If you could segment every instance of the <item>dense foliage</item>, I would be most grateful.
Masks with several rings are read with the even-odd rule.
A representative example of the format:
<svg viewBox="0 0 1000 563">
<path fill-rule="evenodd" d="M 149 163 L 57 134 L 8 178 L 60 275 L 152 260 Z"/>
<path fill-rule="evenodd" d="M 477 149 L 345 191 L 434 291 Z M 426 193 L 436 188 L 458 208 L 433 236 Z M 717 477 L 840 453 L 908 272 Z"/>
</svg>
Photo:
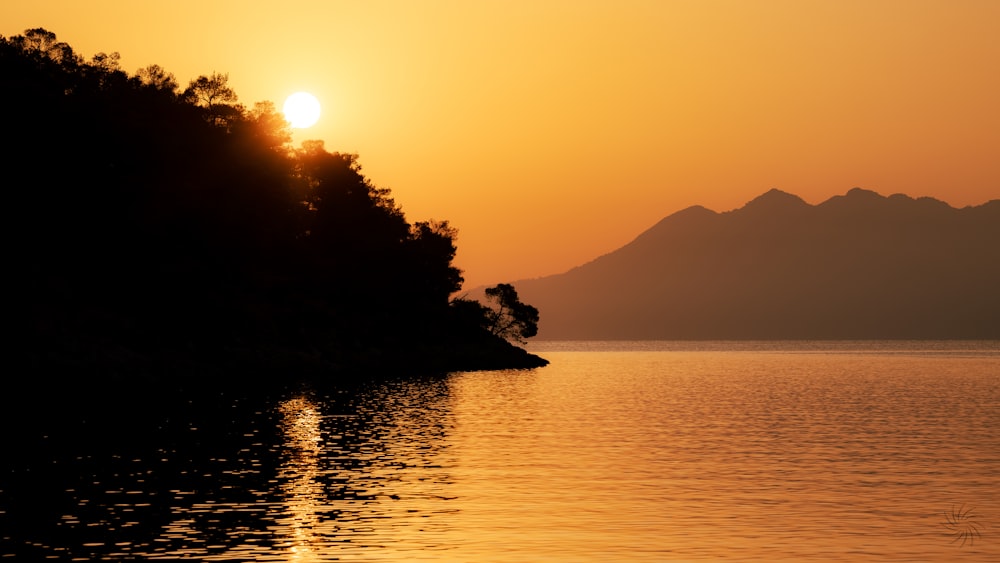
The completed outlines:
<svg viewBox="0 0 1000 563">
<path fill-rule="evenodd" d="M 182 91 L 173 75 L 154 64 L 131 75 L 120 69 L 118 53 L 99 54 L 87 61 L 43 28 L 0 40 L 0 104 L 4 107 L 2 164 L 12 236 L 8 238 L 18 301 L 27 307 L 22 350 L 36 367 L 113 365 L 126 372 L 141 364 L 149 370 L 200 367 L 237 358 L 245 364 L 286 364 L 290 360 L 327 367 L 379 364 L 424 365 L 437 368 L 504 367 L 505 360 L 479 353 L 487 349 L 510 352 L 485 328 L 488 320 L 448 301 L 464 280 L 453 264 L 456 231 L 445 221 L 409 222 L 386 188 L 379 188 L 363 175 L 356 155 L 328 152 L 319 140 L 292 147 L 287 123 L 269 101 L 244 108 L 222 74 L 198 77 Z"/>
<path fill-rule="evenodd" d="M 536 335 L 539 318 L 539 312 L 537 308 L 521 302 L 514 285 L 502 283 L 496 286 L 485 289 L 485 296 L 492 305 L 486 315 L 487 322 L 486 327 L 492 334 L 500 336 L 516 342 L 523 343 L 526 339 Z"/>
</svg>

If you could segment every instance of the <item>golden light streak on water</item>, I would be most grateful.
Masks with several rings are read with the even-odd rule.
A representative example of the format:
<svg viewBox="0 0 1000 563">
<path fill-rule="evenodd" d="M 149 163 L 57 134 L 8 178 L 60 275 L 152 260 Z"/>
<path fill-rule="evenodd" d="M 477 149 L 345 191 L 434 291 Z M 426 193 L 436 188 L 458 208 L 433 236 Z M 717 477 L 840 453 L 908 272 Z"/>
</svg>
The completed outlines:
<svg viewBox="0 0 1000 563">
<path fill-rule="evenodd" d="M 317 480 L 320 473 L 319 459 L 323 446 L 320 406 L 305 396 L 298 396 L 282 402 L 278 409 L 282 417 L 281 428 L 286 441 L 288 454 L 278 471 L 281 495 L 284 499 L 286 515 L 276 523 L 290 531 L 290 537 L 277 547 L 286 553 L 288 561 L 313 561 L 319 558 L 318 551 L 321 547 L 322 539 L 317 533 L 320 521 L 318 514 L 324 502 L 322 484 Z"/>
<path fill-rule="evenodd" d="M 223 398 L 186 412 L 172 410 L 173 431 L 135 432 L 142 440 L 61 441 L 62 447 L 45 449 L 56 428 L 37 443 L 34 458 L 24 454 L 0 461 L 0 553 L 25 554 L 24 561 L 47 557 L 294 561 L 630 561 L 1000 561 L 1000 342 L 992 343 L 557 343 L 539 351 L 553 363 L 538 370 L 464 373 L 376 380 L 350 388 L 258 398 L 248 404 Z M 63 502 L 52 514 L 30 512 L 41 499 Z M 20 526 L 24 515 L 35 517 L 30 526 Z"/>
</svg>

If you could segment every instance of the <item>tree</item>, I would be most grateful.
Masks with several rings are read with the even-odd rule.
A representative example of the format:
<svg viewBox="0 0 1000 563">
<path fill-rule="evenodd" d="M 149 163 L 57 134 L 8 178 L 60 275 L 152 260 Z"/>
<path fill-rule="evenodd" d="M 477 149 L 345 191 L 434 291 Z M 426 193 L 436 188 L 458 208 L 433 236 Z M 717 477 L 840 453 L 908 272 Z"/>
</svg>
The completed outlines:
<svg viewBox="0 0 1000 563">
<path fill-rule="evenodd" d="M 388 188 L 377 188 L 362 173 L 356 154 L 326 152 L 321 141 L 306 141 L 295 154 L 301 178 L 307 186 L 306 202 L 309 209 L 313 211 L 313 218 L 308 229 L 312 238 L 325 244 L 333 243 L 346 253 L 366 256 L 373 260 L 383 257 L 386 250 L 399 248 L 410 236 L 410 228 L 400 207 L 395 203 Z"/>
<path fill-rule="evenodd" d="M 38 54 L 66 67 L 71 67 L 80 62 L 79 58 L 68 44 L 57 40 L 56 34 L 43 28 L 27 29 L 23 35 L 12 36 L 8 43 L 25 54 Z"/>
<path fill-rule="evenodd" d="M 106 73 L 113 73 L 121 70 L 120 59 L 120 53 L 116 52 L 109 53 L 99 52 L 93 56 L 89 66 L 96 70 Z"/>
<path fill-rule="evenodd" d="M 273 149 L 284 146 L 291 141 L 290 125 L 283 115 L 277 110 L 273 102 L 266 101 L 255 103 L 252 110 L 247 115 L 247 122 L 250 127 L 252 136 L 264 146 Z"/>
<path fill-rule="evenodd" d="M 155 89 L 174 93 L 179 86 L 173 74 L 168 72 L 159 65 L 155 64 L 151 64 L 146 67 L 140 69 L 135 73 L 142 83 Z"/>
<path fill-rule="evenodd" d="M 54 47 L 59 45 L 56 34 L 43 28 L 33 28 L 25 31 L 24 36 L 14 36 L 19 40 L 25 51 L 38 51 L 43 53 L 47 53 Z"/>
<path fill-rule="evenodd" d="M 211 110 L 219 104 L 226 104 L 236 102 L 238 98 L 234 90 L 228 85 L 229 73 L 223 74 L 213 72 L 211 76 L 200 76 L 196 79 L 191 81 L 184 93 L 185 98 L 196 104 Z"/>
<path fill-rule="evenodd" d="M 487 300 L 491 302 L 486 313 L 486 328 L 493 334 L 523 345 L 526 339 L 536 335 L 539 315 L 537 308 L 521 302 L 513 285 L 503 283 L 485 290 Z"/>
<path fill-rule="evenodd" d="M 462 272 L 452 264 L 457 248 L 455 244 L 457 230 L 446 221 L 432 221 L 413 223 L 408 243 L 412 272 L 411 284 L 418 287 L 424 295 L 435 302 L 446 303 L 450 295 L 460 289 L 463 282 Z"/>
</svg>

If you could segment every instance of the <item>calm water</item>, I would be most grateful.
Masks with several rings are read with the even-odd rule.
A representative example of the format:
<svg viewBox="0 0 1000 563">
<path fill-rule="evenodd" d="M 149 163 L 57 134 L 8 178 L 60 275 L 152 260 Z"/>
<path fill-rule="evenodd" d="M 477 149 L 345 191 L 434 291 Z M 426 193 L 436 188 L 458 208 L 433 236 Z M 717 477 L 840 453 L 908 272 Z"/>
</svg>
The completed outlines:
<svg viewBox="0 0 1000 563">
<path fill-rule="evenodd" d="M 552 361 L 546 368 L 528 371 L 462 373 L 438 377 L 378 381 L 344 390 L 291 390 L 274 397 L 248 396 L 237 391 L 174 399 L 155 409 L 124 403 L 55 424 L 44 409 L 24 414 L 3 429 L 7 449 L 0 464 L 0 556 L 92 559 L 200 557 L 207 560 L 484 561 L 1000 561 L 1000 343 L 536 343 L 530 348 Z M 956 535 L 971 526 L 981 535 L 969 538 Z"/>
</svg>

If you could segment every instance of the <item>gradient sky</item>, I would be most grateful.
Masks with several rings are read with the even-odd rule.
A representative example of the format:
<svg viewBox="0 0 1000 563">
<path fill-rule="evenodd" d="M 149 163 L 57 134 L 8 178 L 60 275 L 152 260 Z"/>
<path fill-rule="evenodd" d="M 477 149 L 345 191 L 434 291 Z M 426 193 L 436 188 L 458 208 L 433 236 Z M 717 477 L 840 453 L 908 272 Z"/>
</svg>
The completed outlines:
<svg viewBox="0 0 1000 563">
<path fill-rule="evenodd" d="M 4 2 L 0 7 L 0 34 L 10 36 L 43 26 L 89 59 L 94 53 L 118 51 L 128 73 L 155 62 L 175 74 L 182 87 L 199 75 L 225 71 L 244 105 L 270 99 L 280 107 L 287 95 L 302 89 L 318 96 L 325 112 L 317 126 L 296 132 L 296 140 L 323 139 L 328 150 L 358 153 L 365 173 L 380 187 L 389 187 L 411 221 L 447 218 L 459 231 L 458 265 L 466 272 L 466 287 L 558 273 L 622 246 L 666 215 L 697 203 L 721 212 L 732 209 L 774 187 L 818 203 L 857 186 L 880 192 L 936 197 L 958 207 L 1000 198 L 1000 0 L 668 0 L 564 1 L 308 0 L 287 2 L 58 0 L 43 2 Z"/>
</svg>

